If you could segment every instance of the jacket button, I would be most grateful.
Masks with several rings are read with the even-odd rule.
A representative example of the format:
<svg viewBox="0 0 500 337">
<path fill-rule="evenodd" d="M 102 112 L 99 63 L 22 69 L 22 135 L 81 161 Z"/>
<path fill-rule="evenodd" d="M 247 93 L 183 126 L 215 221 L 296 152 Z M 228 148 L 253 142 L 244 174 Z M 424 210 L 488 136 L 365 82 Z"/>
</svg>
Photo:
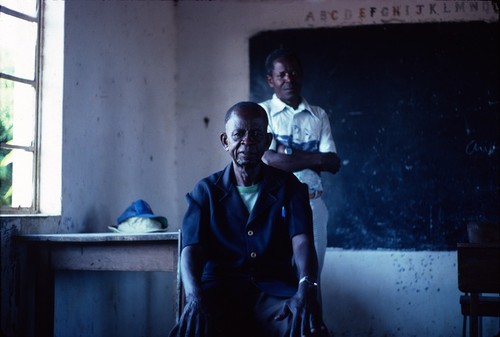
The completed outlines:
<svg viewBox="0 0 500 337">
<path fill-rule="evenodd" d="M 256 258 L 257 254 L 255 252 L 251 252 L 250 255 L 251 258 Z"/>
<path fill-rule="evenodd" d="M 248 236 L 253 236 L 254 234 L 255 233 L 251 230 L 250 230 L 247 232 Z"/>
</svg>

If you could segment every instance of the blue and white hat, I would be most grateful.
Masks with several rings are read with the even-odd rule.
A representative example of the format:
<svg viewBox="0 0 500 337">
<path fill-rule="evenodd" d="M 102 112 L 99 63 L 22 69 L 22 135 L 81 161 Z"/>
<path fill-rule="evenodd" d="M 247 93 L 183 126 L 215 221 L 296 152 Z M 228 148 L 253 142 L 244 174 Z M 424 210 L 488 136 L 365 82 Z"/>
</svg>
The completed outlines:
<svg viewBox="0 0 500 337">
<path fill-rule="evenodd" d="M 166 217 L 157 215 L 154 214 L 150 206 L 146 201 L 140 199 L 133 202 L 117 219 L 117 226 L 108 226 L 109 229 L 116 232 L 134 232 L 138 233 L 151 232 L 165 231 L 169 225 Z"/>
</svg>

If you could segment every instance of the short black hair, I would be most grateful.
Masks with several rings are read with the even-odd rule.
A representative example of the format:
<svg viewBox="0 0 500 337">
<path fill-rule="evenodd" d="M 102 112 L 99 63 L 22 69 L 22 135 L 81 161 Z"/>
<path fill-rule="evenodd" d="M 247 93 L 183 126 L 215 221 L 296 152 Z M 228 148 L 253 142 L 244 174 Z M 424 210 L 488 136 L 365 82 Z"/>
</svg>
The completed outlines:
<svg viewBox="0 0 500 337">
<path fill-rule="evenodd" d="M 233 114 L 234 111 L 244 109 L 257 109 L 261 113 L 261 117 L 266 120 L 266 123 L 268 123 L 268 119 L 266 111 L 258 104 L 254 102 L 248 101 L 243 101 L 235 104 L 227 110 L 226 115 L 225 113 L 224 123 L 227 124 L 227 123 Z"/>
<path fill-rule="evenodd" d="M 290 49 L 286 48 L 279 48 L 274 50 L 270 53 L 268 55 L 266 58 L 265 65 L 266 71 L 268 75 L 271 75 L 274 68 L 274 63 L 277 59 L 282 58 L 292 59 L 296 60 L 301 69 L 302 65 L 300 59 L 297 54 Z"/>
</svg>

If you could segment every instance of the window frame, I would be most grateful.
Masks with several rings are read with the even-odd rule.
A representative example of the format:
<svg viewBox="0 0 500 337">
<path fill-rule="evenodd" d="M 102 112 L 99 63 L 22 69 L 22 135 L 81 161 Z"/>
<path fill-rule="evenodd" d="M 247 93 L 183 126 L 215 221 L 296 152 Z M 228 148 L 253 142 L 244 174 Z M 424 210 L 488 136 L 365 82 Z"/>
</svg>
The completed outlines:
<svg viewBox="0 0 500 337">
<path fill-rule="evenodd" d="M 0 13 L 3 15 L 8 15 L 15 19 L 28 21 L 36 24 L 36 31 L 33 80 L 0 72 L 0 78 L 10 81 L 29 85 L 35 89 L 34 120 L 33 141 L 29 146 L 14 144 L 0 143 L 1 149 L 20 150 L 28 151 L 32 153 L 33 157 L 31 161 L 32 169 L 31 198 L 31 205 L 28 207 L 14 206 L 16 205 L 6 206 L 4 205 L 0 206 L 0 210 L 2 214 L 35 214 L 40 212 L 40 202 L 39 198 L 40 194 L 40 145 L 41 105 L 41 93 L 42 89 L 41 85 L 42 65 L 43 29 L 43 0 L 35 0 L 36 12 L 35 17 L 9 8 L 4 5 L 0 5 Z"/>
</svg>

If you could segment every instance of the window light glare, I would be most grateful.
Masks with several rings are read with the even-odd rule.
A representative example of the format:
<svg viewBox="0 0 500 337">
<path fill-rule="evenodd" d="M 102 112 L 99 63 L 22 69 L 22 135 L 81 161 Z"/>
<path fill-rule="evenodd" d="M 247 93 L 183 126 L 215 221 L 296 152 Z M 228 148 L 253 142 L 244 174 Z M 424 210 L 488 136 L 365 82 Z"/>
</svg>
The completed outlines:
<svg viewBox="0 0 500 337">
<path fill-rule="evenodd" d="M 37 13 L 37 0 L 0 0 L 0 6 L 5 7 L 20 13 L 35 17 Z"/>
<path fill-rule="evenodd" d="M 34 80 L 35 72 L 36 38 L 37 40 L 37 24 L 33 22 L 18 19 L 2 12 L 0 15 L 0 30 L 2 33 L 2 37 L 0 40 L 0 72 L 29 80 Z"/>
</svg>

